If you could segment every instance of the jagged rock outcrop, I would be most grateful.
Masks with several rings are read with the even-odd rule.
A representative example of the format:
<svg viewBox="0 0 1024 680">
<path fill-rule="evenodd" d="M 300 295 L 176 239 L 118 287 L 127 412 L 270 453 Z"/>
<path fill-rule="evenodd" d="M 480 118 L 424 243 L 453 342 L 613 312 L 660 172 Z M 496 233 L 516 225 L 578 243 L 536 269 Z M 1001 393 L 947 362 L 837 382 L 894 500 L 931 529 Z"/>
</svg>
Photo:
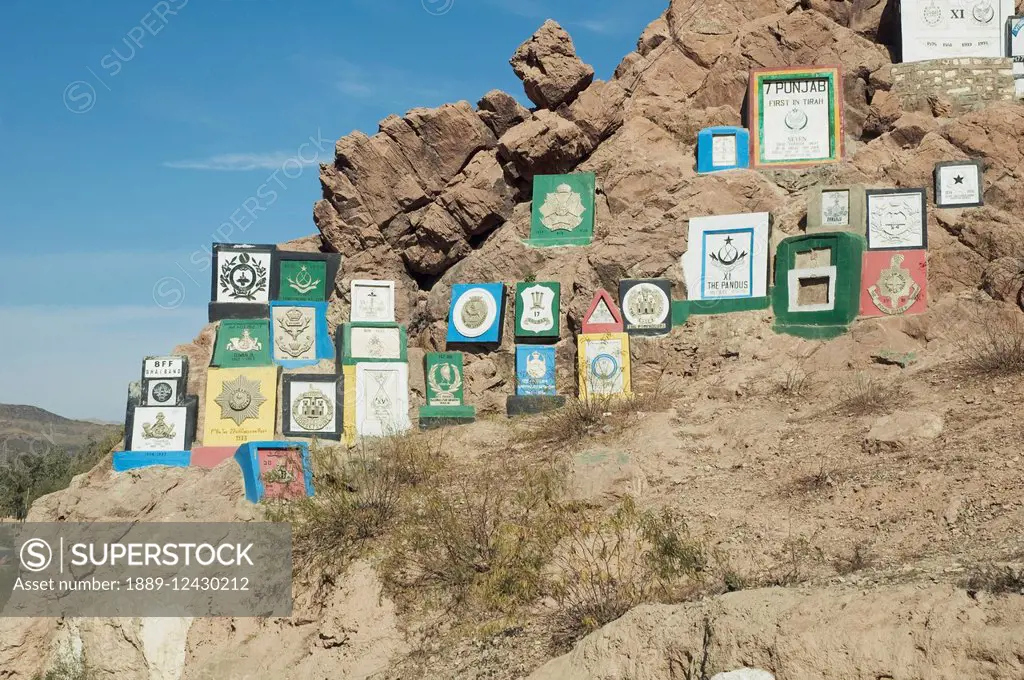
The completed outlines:
<svg viewBox="0 0 1024 680">
<path fill-rule="evenodd" d="M 533 103 L 542 108 L 553 109 L 570 102 L 591 83 L 595 70 L 578 58 L 571 36 L 556 22 L 548 19 L 531 37 L 518 48 L 510 60 L 510 64 L 518 77 L 523 80 L 526 94 Z"/>
</svg>

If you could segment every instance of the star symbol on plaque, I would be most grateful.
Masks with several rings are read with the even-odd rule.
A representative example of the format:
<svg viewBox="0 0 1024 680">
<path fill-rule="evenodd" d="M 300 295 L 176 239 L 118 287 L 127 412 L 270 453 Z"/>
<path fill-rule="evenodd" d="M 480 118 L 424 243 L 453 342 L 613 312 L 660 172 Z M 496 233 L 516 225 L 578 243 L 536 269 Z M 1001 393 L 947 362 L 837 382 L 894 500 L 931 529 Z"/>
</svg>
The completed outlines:
<svg viewBox="0 0 1024 680">
<path fill-rule="evenodd" d="M 959 175 L 954 177 L 954 183 L 957 184 L 963 184 L 964 178 L 962 175 Z"/>
<path fill-rule="evenodd" d="M 233 380 L 224 382 L 222 386 L 222 393 L 214 400 L 221 408 L 221 419 L 232 419 L 239 427 L 246 419 L 258 417 L 261 405 L 268 400 L 260 393 L 260 381 L 247 379 L 243 374 Z"/>
</svg>

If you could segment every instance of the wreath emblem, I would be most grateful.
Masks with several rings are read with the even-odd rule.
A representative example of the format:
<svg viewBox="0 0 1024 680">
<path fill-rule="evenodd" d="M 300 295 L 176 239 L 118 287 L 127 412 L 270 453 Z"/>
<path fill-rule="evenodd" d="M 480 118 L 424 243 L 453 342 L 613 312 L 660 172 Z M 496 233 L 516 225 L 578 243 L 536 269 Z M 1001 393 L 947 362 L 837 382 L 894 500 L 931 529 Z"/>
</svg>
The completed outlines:
<svg viewBox="0 0 1024 680">
<path fill-rule="evenodd" d="M 259 261 L 251 257 L 250 253 L 241 253 L 225 261 L 221 268 L 219 281 L 223 291 L 229 293 L 232 298 L 256 301 L 256 293 L 263 291 L 267 283 L 267 270 Z"/>
</svg>

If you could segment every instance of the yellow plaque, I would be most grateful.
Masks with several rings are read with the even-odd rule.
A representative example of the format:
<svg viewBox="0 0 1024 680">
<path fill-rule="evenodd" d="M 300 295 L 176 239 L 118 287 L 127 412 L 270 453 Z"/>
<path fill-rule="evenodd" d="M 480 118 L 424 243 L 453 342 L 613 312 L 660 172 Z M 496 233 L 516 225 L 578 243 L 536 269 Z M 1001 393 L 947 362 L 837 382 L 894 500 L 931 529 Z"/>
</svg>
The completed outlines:
<svg viewBox="0 0 1024 680">
<path fill-rule="evenodd" d="M 578 355 L 579 399 L 586 400 L 593 396 L 628 396 L 631 391 L 629 336 L 625 333 L 601 333 L 599 334 L 582 334 L 578 336 Z"/>
<path fill-rule="evenodd" d="M 236 446 L 252 441 L 274 440 L 277 410 L 277 391 L 278 367 L 253 367 L 249 368 L 208 368 L 205 408 L 205 419 L 203 445 L 208 446 Z"/>
<path fill-rule="evenodd" d="M 354 446 L 356 435 L 356 392 L 355 388 L 356 376 L 356 365 L 344 365 L 342 368 L 344 391 L 343 414 L 343 442 L 348 446 Z"/>
</svg>

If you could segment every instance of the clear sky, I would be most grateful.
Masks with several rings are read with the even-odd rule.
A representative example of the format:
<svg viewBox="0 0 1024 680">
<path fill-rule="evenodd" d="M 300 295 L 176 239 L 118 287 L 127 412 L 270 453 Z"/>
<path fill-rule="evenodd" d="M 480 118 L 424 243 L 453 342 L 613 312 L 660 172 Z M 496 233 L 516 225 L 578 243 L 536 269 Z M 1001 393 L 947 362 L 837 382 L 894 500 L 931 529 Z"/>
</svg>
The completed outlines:
<svg viewBox="0 0 1024 680">
<path fill-rule="evenodd" d="M 643 30 L 667 5 L 667 0 L 160 0 L 8 0 L 4 4 L 0 48 L 0 284 L 0 402 L 38 405 L 68 417 L 122 420 L 128 380 L 138 379 L 143 355 L 164 353 L 193 337 L 205 323 L 210 281 L 208 252 L 211 241 L 276 243 L 317 232 L 310 213 L 320 193 L 317 162 L 332 160 L 334 140 L 356 129 L 372 134 L 386 115 L 463 99 L 475 103 L 488 89 L 502 88 L 529 105 L 507 58 L 549 16 L 571 32 L 580 55 L 606 80 Z M 243 206 L 264 208 L 250 220 Z"/>
</svg>

